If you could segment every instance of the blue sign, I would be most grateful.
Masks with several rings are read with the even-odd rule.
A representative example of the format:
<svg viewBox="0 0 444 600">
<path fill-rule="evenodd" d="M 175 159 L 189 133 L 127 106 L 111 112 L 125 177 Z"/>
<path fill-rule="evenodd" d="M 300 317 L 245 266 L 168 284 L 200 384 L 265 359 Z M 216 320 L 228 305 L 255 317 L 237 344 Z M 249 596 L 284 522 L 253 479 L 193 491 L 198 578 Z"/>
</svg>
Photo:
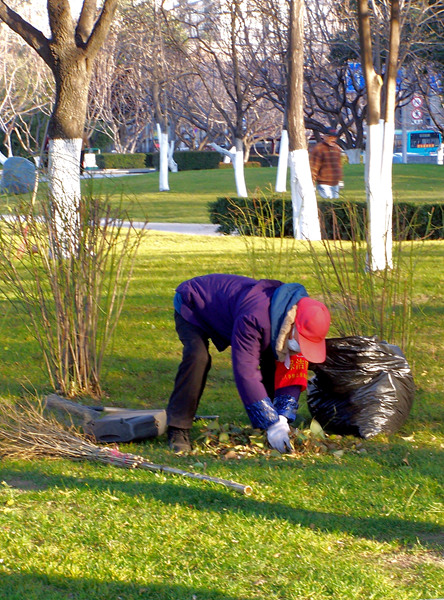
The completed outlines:
<svg viewBox="0 0 444 600">
<path fill-rule="evenodd" d="M 362 91 L 365 87 L 365 80 L 361 65 L 361 63 L 355 62 L 349 62 L 348 64 L 346 76 L 346 93 L 354 93 Z M 397 73 L 396 82 L 397 93 L 402 89 L 403 81 L 403 70 L 399 69 Z M 384 68 L 383 70 L 382 77 L 384 74 Z M 441 83 L 439 81 L 437 83 Z"/>
<path fill-rule="evenodd" d="M 361 63 L 355 62 L 349 62 L 348 65 L 346 75 L 346 93 L 354 93 L 362 91 L 365 87 L 365 81 L 364 76 L 362 70 Z"/>
<path fill-rule="evenodd" d="M 433 92 L 439 94 L 443 93 L 443 89 L 442 82 L 438 77 L 434 75 L 430 75 L 429 79 L 429 83 L 431 88 Z"/>
</svg>

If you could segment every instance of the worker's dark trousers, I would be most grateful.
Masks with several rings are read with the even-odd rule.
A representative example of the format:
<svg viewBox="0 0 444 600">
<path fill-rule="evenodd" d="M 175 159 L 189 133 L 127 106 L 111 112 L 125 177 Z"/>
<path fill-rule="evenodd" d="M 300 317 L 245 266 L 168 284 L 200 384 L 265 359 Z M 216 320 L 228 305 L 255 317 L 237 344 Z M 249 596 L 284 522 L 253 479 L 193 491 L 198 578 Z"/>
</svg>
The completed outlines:
<svg viewBox="0 0 444 600">
<path fill-rule="evenodd" d="M 190 429 L 200 401 L 211 365 L 211 357 L 209 353 L 209 336 L 200 328 L 188 322 L 176 311 L 175 316 L 176 330 L 183 345 L 183 357 L 176 376 L 174 389 L 170 397 L 167 409 L 167 425 L 185 429 Z"/>
<path fill-rule="evenodd" d="M 183 345 L 183 357 L 176 376 L 174 389 L 170 397 L 167 409 L 167 425 L 184 429 L 191 429 L 193 422 L 206 382 L 208 373 L 211 367 L 211 357 L 209 353 L 209 336 L 204 330 L 186 321 L 179 313 L 175 311 L 176 330 Z M 274 383 L 275 363 L 271 346 L 261 355 L 260 366 L 262 380 L 269 397 L 273 399 L 274 389 Z"/>
</svg>

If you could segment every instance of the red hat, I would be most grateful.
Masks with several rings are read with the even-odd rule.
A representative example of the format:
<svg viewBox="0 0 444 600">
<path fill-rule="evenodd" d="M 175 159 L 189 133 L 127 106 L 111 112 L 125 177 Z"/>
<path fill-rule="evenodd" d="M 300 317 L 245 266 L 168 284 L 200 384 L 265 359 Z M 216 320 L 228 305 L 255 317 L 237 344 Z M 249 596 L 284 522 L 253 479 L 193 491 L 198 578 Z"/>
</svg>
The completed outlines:
<svg viewBox="0 0 444 600">
<path fill-rule="evenodd" d="M 296 328 L 298 332 L 298 339 L 302 354 L 309 362 L 316 363 L 321 363 L 325 361 L 326 355 L 326 349 L 325 338 L 329 329 L 331 319 L 330 314 L 326 306 L 322 303 L 309 297 L 304 297 L 297 303 L 297 311 L 295 321 Z"/>
</svg>

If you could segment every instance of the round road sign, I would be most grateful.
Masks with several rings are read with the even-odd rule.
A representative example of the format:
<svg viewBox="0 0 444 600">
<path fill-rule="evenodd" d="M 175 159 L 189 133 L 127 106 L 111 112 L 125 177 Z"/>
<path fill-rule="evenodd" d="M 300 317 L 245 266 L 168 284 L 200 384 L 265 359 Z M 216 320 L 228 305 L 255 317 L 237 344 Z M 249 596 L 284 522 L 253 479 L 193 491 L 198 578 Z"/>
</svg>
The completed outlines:
<svg viewBox="0 0 444 600">
<path fill-rule="evenodd" d="M 420 109 L 414 109 L 411 114 L 413 119 L 416 120 L 422 119 L 423 113 Z"/>
<path fill-rule="evenodd" d="M 419 96 L 414 96 L 411 101 L 412 105 L 414 108 L 418 108 L 422 106 L 423 102 L 422 98 L 418 97 Z"/>
</svg>

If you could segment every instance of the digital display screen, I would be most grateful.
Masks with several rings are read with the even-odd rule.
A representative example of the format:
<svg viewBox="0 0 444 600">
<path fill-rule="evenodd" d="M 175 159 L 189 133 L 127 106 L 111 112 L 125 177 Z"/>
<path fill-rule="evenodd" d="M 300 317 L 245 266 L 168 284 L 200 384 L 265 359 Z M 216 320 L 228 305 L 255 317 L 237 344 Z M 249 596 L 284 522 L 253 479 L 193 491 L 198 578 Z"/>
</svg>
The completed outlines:
<svg viewBox="0 0 444 600">
<path fill-rule="evenodd" d="M 429 132 L 425 131 L 423 132 L 415 132 L 410 134 L 410 145 L 411 149 L 418 149 L 435 148 L 440 145 L 440 137 L 438 132 Z"/>
</svg>

